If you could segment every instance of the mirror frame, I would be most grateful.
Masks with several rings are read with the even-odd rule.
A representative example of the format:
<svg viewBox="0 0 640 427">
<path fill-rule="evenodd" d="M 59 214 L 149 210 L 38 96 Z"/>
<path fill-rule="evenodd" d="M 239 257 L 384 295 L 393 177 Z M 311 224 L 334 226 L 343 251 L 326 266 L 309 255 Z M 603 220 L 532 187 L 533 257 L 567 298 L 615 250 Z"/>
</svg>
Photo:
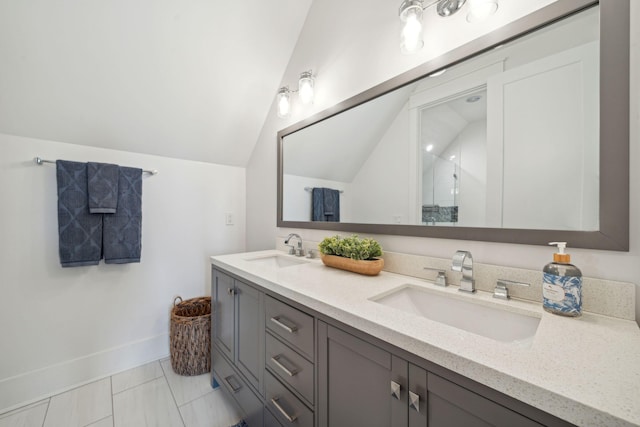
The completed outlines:
<svg viewBox="0 0 640 427">
<path fill-rule="evenodd" d="M 302 121 L 277 132 L 278 155 L 277 175 L 277 227 L 317 229 L 359 233 L 424 237 L 522 244 L 545 245 L 551 241 L 567 241 L 571 247 L 621 251 L 629 251 L 629 158 L 630 118 L 629 114 L 630 90 L 630 0 L 559 0 L 552 4 L 376 86 Z M 600 171 L 599 231 L 546 230 L 410 225 L 287 221 L 283 219 L 283 137 L 324 120 L 426 76 L 440 69 L 446 68 L 549 25 L 598 4 L 600 5 Z"/>
</svg>

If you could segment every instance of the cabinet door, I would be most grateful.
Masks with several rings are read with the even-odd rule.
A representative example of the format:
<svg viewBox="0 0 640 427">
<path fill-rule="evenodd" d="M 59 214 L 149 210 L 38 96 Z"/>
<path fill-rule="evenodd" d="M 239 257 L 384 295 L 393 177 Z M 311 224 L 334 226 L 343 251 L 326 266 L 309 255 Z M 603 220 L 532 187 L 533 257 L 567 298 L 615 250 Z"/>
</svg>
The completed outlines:
<svg viewBox="0 0 640 427">
<path fill-rule="evenodd" d="M 264 319 L 263 302 L 264 294 L 252 287 L 240 281 L 235 281 L 237 302 L 236 309 L 237 318 L 236 320 L 237 330 L 236 343 L 237 341 L 236 358 L 235 363 L 238 368 L 258 391 L 263 394 L 262 386 L 263 382 L 264 360 Z"/>
<path fill-rule="evenodd" d="M 487 426 L 510 427 L 514 426 L 523 427 L 540 427 L 540 424 L 486 398 L 472 392 L 456 384 L 431 373 L 428 373 L 428 417 L 429 427 L 483 427 Z"/>
<path fill-rule="evenodd" d="M 234 361 L 235 353 L 235 328 L 234 324 L 235 312 L 235 286 L 233 278 L 213 268 L 212 273 L 212 287 L 211 291 L 214 302 L 213 308 L 214 312 L 213 322 L 214 342 L 223 354 L 227 356 L 229 360 Z"/>
<path fill-rule="evenodd" d="M 318 366 L 319 396 L 318 415 L 319 427 L 350 426 L 387 427 L 406 427 L 408 423 L 407 362 L 371 344 L 331 326 L 319 321 L 318 330 L 319 343 Z"/>
</svg>

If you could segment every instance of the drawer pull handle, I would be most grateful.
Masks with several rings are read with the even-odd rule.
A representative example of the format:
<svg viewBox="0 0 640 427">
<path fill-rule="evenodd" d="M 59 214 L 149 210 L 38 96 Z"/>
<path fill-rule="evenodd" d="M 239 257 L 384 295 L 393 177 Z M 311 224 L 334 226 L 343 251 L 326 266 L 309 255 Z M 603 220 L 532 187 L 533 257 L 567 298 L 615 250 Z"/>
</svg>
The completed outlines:
<svg viewBox="0 0 640 427">
<path fill-rule="evenodd" d="M 288 332 L 293 334 L 297 331 L 297 327 L 296 325 L 292 325 L 290 326 L 282 322 L 281 317 L 277 316 L 279 317 L 271 317 L 271 321 Z"/>
<path fill-rule="evenodd" d="M 409 407 L 413 409 L 417 412 L 419 413 L 420 412 L 419 408 L 420 396 L 417 394 L 410 391 L 409 392 Z"/>
<path fill-rule="evenodd" d="M 401 388 L 400 384 L 394 381 L 391 381 L 391 396 L 392 396 L 397 399 L 400 400 L 400 392 Z"/>
<path fill-rule="evenodd" d="M 227 291 L 228 295 L 231 296 L 235 296 L 237 292 L 236 292 L 235 288 L 228 288 Z"/>
<path fill-rule="evenodd" d="M 274 364 L 288 375 L 292 377 L 296 375 L 298 372 L 298 370 L 294 368 L 295 369 L 290 370 L 281 363 L 280 360 L 286 360 L 283 356 L 279 355 L 272 357 L 271 360 Z"/>
<path fill-rule="evenodd" d="M 224 380 L 227 384 L 234 394 L 238 392 L 242 387 L 241 383 L 240 385 L 239 383 L 237 387 L 234 387 L 231 383 L 230 379 L 233 378 L 233 374 L 229 376 L 224 378 Z"/>
<path fill-rule="evenodd" d="M 271 398 L 271 402 L 286 419 L 291 423 L 292 423 L 297 419 L 297 415 L 291 416 L 282 408 L 278 402 L 279 398 L 280 397 L 273 397 L 275 398 Z"/>
</svg>

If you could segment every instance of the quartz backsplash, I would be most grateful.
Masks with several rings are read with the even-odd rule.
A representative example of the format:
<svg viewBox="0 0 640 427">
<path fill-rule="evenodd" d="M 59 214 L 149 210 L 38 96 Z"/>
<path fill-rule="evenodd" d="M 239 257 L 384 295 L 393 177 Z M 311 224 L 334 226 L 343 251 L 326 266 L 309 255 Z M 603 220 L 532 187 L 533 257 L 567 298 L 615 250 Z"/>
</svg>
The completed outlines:
<svg viewBox="0 0 640 427">
<path fill-rule="evenodd" d="M 582 306 L 584 311 L 627 320 L 635 320 L 636 286 L 631 283 L 583 277 L 582 294 Z M 542 303 L 542 271 L 484 264 L 474 261 L 474 276 L 476 289 L 480 291 L 493 292 L 498 279 L 528 283 L 530 287 L 516 286 L 509 287 L 509 293 L 512 298 L 527 300 Z M 458 286 L 462 274 L 451 270 L 451 258 L 439 258 L 385 251 L 383 257 L 385 261 L 384 271 L 423 279 L 434 282 L 438 271 L 425 270 L 425 266 L 431 269 L 439 269 L 444 271 L 449 285 Z M 304 241 L 305 254 L 311 248 L 318 258 L 317 241 Z M 277 237 L 276 242 L 276 249 L 285 251 L 289 249 L 283 242 L 285 237 Z"/>
</svg>

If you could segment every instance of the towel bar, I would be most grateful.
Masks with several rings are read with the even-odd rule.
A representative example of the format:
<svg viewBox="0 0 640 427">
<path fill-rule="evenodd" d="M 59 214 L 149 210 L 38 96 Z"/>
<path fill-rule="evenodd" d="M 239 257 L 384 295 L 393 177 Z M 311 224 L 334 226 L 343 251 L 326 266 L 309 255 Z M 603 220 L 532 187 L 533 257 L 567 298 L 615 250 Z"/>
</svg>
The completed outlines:
<svg viewBox="0 0 640 427">
<path fill-rule="evenodd" d="M 33 160 L 36 164 L 41 166 L 45 163 L 55 164 L 55 161 L 50 160 L 46 160 L 39 157 L 35 157 Z M 154 169 L 155 170 L 143 170 L 143 173 L 145 173 L 153 176 L 159 173 L 159 171 Z"/>
</svg>

